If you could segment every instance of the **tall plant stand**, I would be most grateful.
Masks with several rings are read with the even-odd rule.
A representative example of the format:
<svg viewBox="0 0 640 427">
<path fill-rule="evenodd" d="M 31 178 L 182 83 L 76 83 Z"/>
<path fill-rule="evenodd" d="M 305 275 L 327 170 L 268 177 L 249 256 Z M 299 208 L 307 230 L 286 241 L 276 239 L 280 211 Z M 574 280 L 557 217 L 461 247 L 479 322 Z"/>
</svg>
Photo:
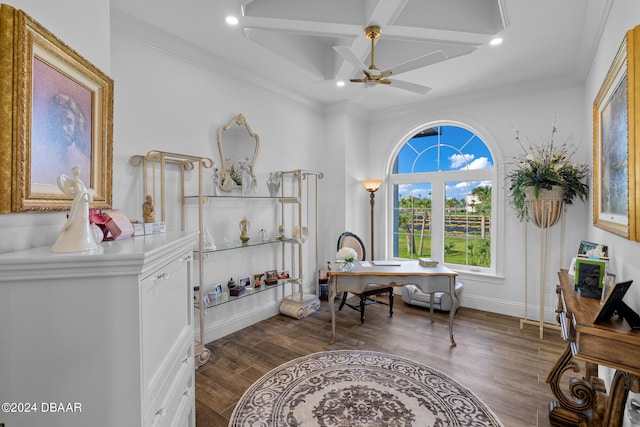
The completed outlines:
<svg viewBox="0 0 640 427">
<path fill-rule="evenodd" d="M 556 272 L 562 265 L 562 250 L 564 246 L 565 222 L 564 214 L 565 210 L 562 187 L 553 187 L 552 191 L 541 188 L 537 198 L 533 192 L 533 188 L 527 189 L 525 203 L 525 218 L 531 219 L 524 222 L 524 250 L 525 264 L 524 273 L 525 277 L 524 284 L 524 316 L 520 321 L 521 330 L 527 324 L 538 326 L 540 339 L 544 339 L 544 327 L 559 330 L 559 325 L 544 322 L 544 317 L 546 305 L 546 294 L 548 287 L 547 281 L 550 269 L 550 247 L 552 239 L 552 227 L 560 220 L 559 247 L 559 267 L 551 269 Z M 529 221 L 538 227 L 540 233 L 539 262 L 538 266 L 540 273 L 538 286 L 539 290 L 539 313 L 538 320 L 531 319 L 529 313 L 529 273 L 532 261 L 535 257 L 529 255 L 529 243 L 528 235 Z"/>
</svg>

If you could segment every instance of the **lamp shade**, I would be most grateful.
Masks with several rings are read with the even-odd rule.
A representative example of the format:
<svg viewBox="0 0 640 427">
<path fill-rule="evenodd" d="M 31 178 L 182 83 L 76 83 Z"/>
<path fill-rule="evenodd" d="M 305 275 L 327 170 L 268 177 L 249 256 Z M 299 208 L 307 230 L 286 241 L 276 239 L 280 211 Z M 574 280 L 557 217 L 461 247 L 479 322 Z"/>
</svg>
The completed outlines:
<svg viewBox="0 0 640 427">
<path fill-rule="evenodd" d="M 382 184 L 383 180 L 368 179 L 366 180 L 362 180 L 360 181 L 367 191 L 372 192 L 373 192 L 377 191 L 381 184 Z"/>
</svg>

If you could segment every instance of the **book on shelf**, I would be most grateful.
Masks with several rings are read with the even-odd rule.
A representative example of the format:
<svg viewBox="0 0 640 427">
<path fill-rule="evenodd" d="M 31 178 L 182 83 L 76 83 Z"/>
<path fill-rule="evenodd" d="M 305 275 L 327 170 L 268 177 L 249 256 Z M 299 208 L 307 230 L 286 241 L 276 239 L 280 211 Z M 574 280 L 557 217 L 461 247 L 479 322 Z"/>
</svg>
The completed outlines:
<svg viewBox="0 0 640 427">
<path fill-rule="evenodd" d="M 582 254 L 578 254 L 577 257 L 577 258 L 586 259 L 592 259 L 605 261 L 609 261 L 609 257 L 603 256 L 599 256 Z"/>
<path fill-rule="evenodd" d="M 438 265 L 438 261 L 432 258 L 418 258 L 420 265 L 427 267 L 434 267 Z"/>
</svg>

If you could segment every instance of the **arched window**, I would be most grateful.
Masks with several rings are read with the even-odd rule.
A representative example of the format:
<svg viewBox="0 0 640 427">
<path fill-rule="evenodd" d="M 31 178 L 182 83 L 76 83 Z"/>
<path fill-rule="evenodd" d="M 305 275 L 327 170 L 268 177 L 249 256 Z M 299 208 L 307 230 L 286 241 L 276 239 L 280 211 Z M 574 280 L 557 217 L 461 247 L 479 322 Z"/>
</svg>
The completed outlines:
<svg viewBox="0 0 640 427">
<path fill-rule="evenodd" d="M 391 185 L 392 213 L 389 217 L 393 222 L 388 229 L 392 231 L 390 251 L 396 258 L 409 258 L 432 257 L 458 269 L 480 271 L 495 271 L 495 241 L 493 237 L 495 207 L 492 202 L 492 192 L 496 178 L 493 156 L 485 143 L 476 133 L 460 124 L 438 123 L 418 132 L 401 146 L 393 160 L 389 181 Z"/>
</svg>

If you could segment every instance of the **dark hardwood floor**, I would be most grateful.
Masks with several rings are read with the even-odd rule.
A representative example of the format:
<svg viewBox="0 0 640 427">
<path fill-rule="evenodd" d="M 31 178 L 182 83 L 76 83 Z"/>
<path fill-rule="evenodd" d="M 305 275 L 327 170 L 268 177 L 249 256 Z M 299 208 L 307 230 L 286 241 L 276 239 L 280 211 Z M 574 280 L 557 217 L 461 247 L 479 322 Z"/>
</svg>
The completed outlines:
<svg viewBox="0 0 640 427">
<path fill-rule="evenodd" d="M 538 327 L 526 325 L 521 331 L 518 318 L 494 314 L 467 308 L 460 308 L 455 316 L 454 331 L 457 347 L 451 347 L 448 332 L 448 314 L 435 312 L 435 323 L 430 323 L 427 309 L 406 305 L 398 295 L 395 299 L 393 317 L 388 317 L 388 307 L 380 304 L 367 306 L 365 323 L 360 325 L 359 312 L 346 308 L 336 314 L 336 339 L 333 345 L 328 344 L 331 327 L 328 303 L 324 301 L 319 311 L 301 320 L 278 315 L 208 344 L 211 354 L 210 361 L 196 371 L 196 418 L 198 427 L 226 426 L 237 400 L 250 385 L 268 371 L 291 359 L 319 351 L 346 349 L 362 349 L 400 355 L 434 368 L 456 380 L 477 394 L 498 416 L 506 427 L 548 426 L 547 404 L 553 397 L 549 387 L 545 382 L 546 375 L 565 346 L 558 331 L 545 328 L 545 339 L 538 339 Z"/>
</svg>

